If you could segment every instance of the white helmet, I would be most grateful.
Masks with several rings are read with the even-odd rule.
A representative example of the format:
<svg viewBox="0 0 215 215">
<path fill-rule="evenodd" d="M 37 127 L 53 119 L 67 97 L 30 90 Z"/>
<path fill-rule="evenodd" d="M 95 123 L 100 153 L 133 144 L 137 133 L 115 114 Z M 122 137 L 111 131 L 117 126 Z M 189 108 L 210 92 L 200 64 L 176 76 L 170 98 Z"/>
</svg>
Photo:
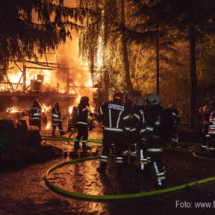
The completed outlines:
<svg viewBox="0 0 215 215">
<path fill-rule="evenodd" d="M 143 106 L 144 104 L 144 99 L 142 97 L 138 96 L 137 96 L 134 102 L 134 105 L 137 106 Z"/>
<path fill-rule="evenodd" d="M 155 105 L 159 105 L 160 103 L 160 96 L 156 94 L 150 94 L 147 96 L 147 100 L 150 105 L 154 106 Z"/>
<path fill-rule="evenodd" d="M 127 93 L 125 97 L 125 101 L 126 100 L 134 101 L 133 100 L 134 97 L 132 93 Z"/>
</svg>

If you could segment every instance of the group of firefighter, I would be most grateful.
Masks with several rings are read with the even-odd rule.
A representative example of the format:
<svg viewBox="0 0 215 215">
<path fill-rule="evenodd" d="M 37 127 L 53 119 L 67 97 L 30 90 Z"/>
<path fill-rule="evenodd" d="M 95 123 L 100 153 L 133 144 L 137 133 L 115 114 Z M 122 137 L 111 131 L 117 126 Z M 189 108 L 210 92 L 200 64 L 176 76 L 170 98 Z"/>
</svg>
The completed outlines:
<svg viewBox="0 0 215 215">
<path fill-rule="evenodd" d="M 110 150 L 115 153 L 116 164 L 118 174 L 122 171 L 123 165 L 129 164 L 133 165 L 137 165 L 137 158 L 139 158 L 139 170 L 146 173 L 153 167 L 156 173 L 157 179 L 157 184 L 158 188 L 164 188 L 166 183 L 165 170 L 161 157 L 163 150 L 164 140 L 170 141 L 174 142 L 174 146 L 178 146 L 177 126 L 180 122 L 179 114 L 175 106 L 173 105 L 166 109 L 161 106 L 160 96 L 156 94 L 149 94 L 145 100 L 143 97 L 138 96 L 134 99 L 133 93 L 127 93 L 125 97 L 121 92 L 113 94 L 113 101 L 104 103 L 99 109 L 99 114 L 91 113 L 89 109 L 89 98 L 86 96 L 82 97 L 76 111 L 75 123 L 76 123 L 78 130 L 74 145 L 75 152 L 81 148 L 79 144 L 82 138 L 82 149 L 86 150 L 90 148 L 87 143 L 88 137 L 88 115 L 93 116 L 98 121 L 103 121 L 103 144 L 100 165 L 96 170 L 102 174 L 105 173 Z M 210 105 L 207 105 L 200 109 L 200 113 L 204 120 L 205 129 L 203 131 L 204 138 L 202 144 L 202 151 L 206 150 L 207 145 L 210 152 L 215 154 L 215 147 L 209 143 L 210 135 L 211 134 L 215 133 L 215 122 L 213 122 L 215 115 Z M 39 100 L 35 99 L 30 109 L 32 125 L 38 126 L 41 131 L 41 113 L 42 109 L 39 104 Z M 55 136 L 56 125 L 58 126 L 61 135 L 64 135 L 62 125 L 61 114 L 59 108 L 59 103 L 56 103 L 54 108 L 52 110 L 52 135 Z"/>
<path fill-rule="evenodd" d="M 134 99 L 133 93 L 129 93 L 125 96 L 120 92 L 114 94 L 112 102 L 105 102 L 99 109 L 99 115 L 90 112 L 87 107 L 89 104 L 89 98 L 85 96 L 81 98 L 80 103 L 77 108 L 76 121 L 78 129 L 78 134 L 75 141 L 74 150 L 80 149 L 79 143 L 82 136 L 82 148 L 83 150 L 88 148 L 87 141 L 88 137 L 87 120 L 88 115 L 94 116 L 99 121 L 103 121 L 103 142 L 100 166 L 96 169 L 99 173 L 104 174 L 107 166 L 108 156 L 114 148 L 116 163 L 118 173 L 122 172 L 123 165 L 129 164 L 129 156 L 130 158 L 130 164 L 135 166 L 137 157 L 139 157 L 140 169 L 143 172 L 148 172 L 152 165 L 154 167 L 157 177 L 157 184 L 159 188 L 165 188 L 165 169 L 161 157 L 163 150 L 163 130 L 162 125 L 164 120 L 163 117 L 168 115 L 168 111 L 164 111 L 163 107 L 160 104 L 160 97 L 156 94 L 149 94 L 145 102 L 143 97 L 138 96 Z M 172 113 L 171 118 L 174 118 L 173 127 L 179 120 L 178 112 L 172 107 L 167 109 Z M 175 134 L 169 138 L 177 144 L 178 142 L 177 134 Z M 139 151 L 139 156 L 137 154 Z"/>
<path fill-rule="evenodd" d="M 41 118 L 42 108 L 39 103 L 39 101 L 38 99 L 34 99 L 32 105 L 28 111 L 29 114 L 31 118 L 31 125 L 33 126 L 37 126 L 39 128 L 39 132 L 41 132 Z M 52 110 L 52 136 L 55 136 L 55 132 L 57 125 L 59 128 L 60 134 L 63 135 L 65 134 L 63 130 L 62 124 L 61 113 L 59 109 L 59 103 L 55 103 L 55 105 L 53 109 Z"/>
</svg>

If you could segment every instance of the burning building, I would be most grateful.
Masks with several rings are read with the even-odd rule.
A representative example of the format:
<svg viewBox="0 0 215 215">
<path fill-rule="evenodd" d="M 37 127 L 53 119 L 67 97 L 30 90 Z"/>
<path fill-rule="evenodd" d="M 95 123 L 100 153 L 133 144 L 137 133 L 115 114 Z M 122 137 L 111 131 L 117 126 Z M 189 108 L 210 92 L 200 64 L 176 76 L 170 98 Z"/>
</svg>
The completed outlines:
<svg viewBox="0 0 215 215">
<path fill-rule="evenodd" d="M 16 112 L 16 119 L 20 118 L 18 113 L 22 113 L 30 107 L 34 99 L 38 98 L 43 110 L 46 114 L 48 118 L 47 124 L 51 119 L 51 112 L 49 115 L 49 110 L 53 107 L 56 102 L 59 102 L 62 115 L 66 115 L 71 114 L 71 108 L 79 103 L 81 96 L 88 96 L 91 102 L 90 105 L 94 110 L 95 106 L 95 101 L 97 98 L 97 89 L 93 85 L 93 78 L 89 72 L 88 68 L 73 60 L 68 60 L 67 56 L 48 52 L 38 57 L 39 61 L 29 60 L 20 60 L 12 59 L 10 63 L 10 70 L 8 71 L 6 79 L 0 83 L 0 117 L 2 118 L 10 113 Z"/>
</svg>

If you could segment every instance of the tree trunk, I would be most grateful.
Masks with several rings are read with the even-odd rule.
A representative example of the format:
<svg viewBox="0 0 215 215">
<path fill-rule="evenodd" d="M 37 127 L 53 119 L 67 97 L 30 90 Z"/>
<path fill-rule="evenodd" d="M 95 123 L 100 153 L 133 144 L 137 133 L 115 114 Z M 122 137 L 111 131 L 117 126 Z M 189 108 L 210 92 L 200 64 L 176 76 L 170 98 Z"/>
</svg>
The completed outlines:
<svg viewBox="0 0 215 215">
<path fill-rule="evenodd" d="M 194 22 L 195 24 L 194 9 L 194 0 L 191 1 L 190 14 L 190 22 L 189 29 L 190 55 L 190 107 L 189 120 L 189 124 L 190 128 L 194 128 L 195 127 L 196 111 L 196 102 L 197 88 L 197 84 L 196 65 L 196 59 L 195 54 L 196 56 L 195 49 L 195 29 Z"/>
<path fill-rule="evenodd" d="M 195 127 L 196 109 L 196 104 L 197 86 L 197 82 L 196 67 L 195 50 L 195 30 L 193 25 L 191 25 L 189 30 L 190 48 L 190 109 L 189 120 L 189 124 L 190 128 L 194 128 Z"/>
<path fill-rule="evenodd" d="M 121 26 L 122 30 L 121 31 L 122 35 L 121 36 L 122 48 L 123 54 L 122 56 L 124 65 L 125 73 L 125 81 L 127 86 L 127 90 L 130 92 L 134 91 L 133 90 L 133 87 L 131 82 L 130 73 L 130 69 L 128 56 L 128 52 L 127 45 L 125 39 L 125 9 L 124 0 L 121 0 Z"/>
<path fill-rule="evenodd" d="M 157 93 L 159 96 L 159 37 L 157 32 L 156 46 L 157 52 Z"/>
</svg>

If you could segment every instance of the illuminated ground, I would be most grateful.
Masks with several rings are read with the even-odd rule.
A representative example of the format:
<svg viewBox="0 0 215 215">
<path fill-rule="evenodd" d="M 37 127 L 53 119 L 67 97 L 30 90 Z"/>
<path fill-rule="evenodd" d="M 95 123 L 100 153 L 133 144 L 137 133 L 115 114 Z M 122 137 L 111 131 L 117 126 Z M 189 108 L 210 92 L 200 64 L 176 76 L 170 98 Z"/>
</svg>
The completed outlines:
<svg viewBox="0 0 215 215">
<path fill-rule="evenodd" d="M 30 162 L 22 164 L 14 164 L 1 167 L 0 178 L 0 215 L 15 214 L 97 214 L 188 214 L 192 213 L 199 214 L 210 214 L 214 212 L 214 209 L 195 208 L 194 202 L 208 202 L 213 203 L 215 194 L 215 185 L 211 183 L 172 193 L 164 194 L 136 199 L 107 201 L 99 202 L 77 199 L 73 199 L 59 195 L 48 188 L 45 183 L 44 178 L 45 172 L 53 165 L 69 160 L 69 157 L 65 158 L 62 157 L 41 162 Z M 115 163 L 110 159 L 106 177 L 101 176 L 95 171 L 99 164 L 99 160 L 94 160 L 65 166 L 54 171 L 49 176 L 50 180 L 56 185 L 64 189 L 85 194 L 101 195 L 114 194 L 137 193 L 145 190 L 148 191 L 154 189 L 153 184 L 155 177 L 153 170 L 150 176 L 143 176 L 132 167 L 124 168 L 122 175 L 118 176 L 115 172 Z M 188 153 L 182 153 L 166 151 L 163 155 L 163 159 L 167 172 L 167 186 L 170 187 L 187 183 L 209 177 L 215 176 L 214 166 L 214 162 L 199 159 L 192 156 Z M 176 207 L 176 200 L 183 202 L 193 202 L 193 209 Z M 102 131 L 98 128 L 90 132 L 89 138 L 101 139 L 102 135 Z M 50 141 L 49 143 L 56 144 L 64 150 L 71 149 L 66 142 L 54 142 Z M 46 136 L 50 132 L 42 132 Z"/>
</svg>

